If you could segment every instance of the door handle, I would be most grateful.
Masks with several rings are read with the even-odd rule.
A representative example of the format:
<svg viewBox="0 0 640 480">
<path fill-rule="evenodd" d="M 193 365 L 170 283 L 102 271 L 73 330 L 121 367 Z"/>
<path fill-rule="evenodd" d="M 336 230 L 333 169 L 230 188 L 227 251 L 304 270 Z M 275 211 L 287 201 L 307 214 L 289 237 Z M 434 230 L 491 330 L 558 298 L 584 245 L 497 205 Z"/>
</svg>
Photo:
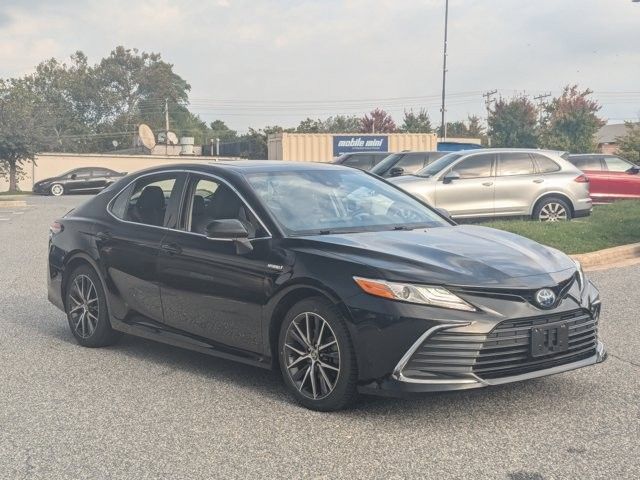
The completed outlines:
<svg viewBox="0 0 640 480">
<path fill-rule="evenodd" d="M 97 240 L 98 240 L 102 242 L 106 242 L 112 239 L 112 235 L 110 232 L 106 231 L 102 232 L 98 232 L 96 235 Z"/>
<path fill-rule="evenodd" d="M 166 252 L 171 255 L 175 254 L 179 254 L 182 252 L 182 248 L 178 245 L 174 243 L 169 243 L 171 244 L 162 244 L 161 246 L 162 250 Z"/>
<path fill-rule="evenodd" d="M 533 182 L 536 183 L 543 183 L 544 181 L 544 179 L 534 179 Z"/>
<path fill-rule="evenodd" d="M 488 187 L 493 185 L 493 182 L 483 182 L 482 185 Z"/>
</svg>

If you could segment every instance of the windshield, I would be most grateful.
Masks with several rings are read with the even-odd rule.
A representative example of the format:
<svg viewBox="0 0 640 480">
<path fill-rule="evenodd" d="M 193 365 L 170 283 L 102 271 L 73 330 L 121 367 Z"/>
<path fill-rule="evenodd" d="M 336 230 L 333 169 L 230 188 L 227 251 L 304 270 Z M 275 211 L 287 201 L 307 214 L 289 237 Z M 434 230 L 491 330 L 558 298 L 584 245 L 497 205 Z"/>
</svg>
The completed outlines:
<svg viewBox="0 0 640 480">
<path fill-rule="evenodd" d="M 415 173 L 416 176 L 425 177 L 429 177 L 434 175 L 438 173 L 449 166 L 454 162 L 459 159 L 462 155 L 458 153 L 451 153 L 442 157 Z"/>
<path fill-rule="evenodd" d="M 384 230 L 399 230 L 448 225 L 439 215 L 410 196 L 384 182 L 357 170 L 326 170 L 279 171 L 247 174 L 246 177 L 260 198 L 286 232 L 291 235 L 320 234 Z"/>
<path fill-rule="evenodd" d="M 378 164 L 369 171 L 377 175 L 381 175 L 385 173 L 389 168 L 395 165 L 396 161 L 405 155 L 402 153 L 396 153 L 398 154 L 393 154 L 386 157 Z"/>
</svg>

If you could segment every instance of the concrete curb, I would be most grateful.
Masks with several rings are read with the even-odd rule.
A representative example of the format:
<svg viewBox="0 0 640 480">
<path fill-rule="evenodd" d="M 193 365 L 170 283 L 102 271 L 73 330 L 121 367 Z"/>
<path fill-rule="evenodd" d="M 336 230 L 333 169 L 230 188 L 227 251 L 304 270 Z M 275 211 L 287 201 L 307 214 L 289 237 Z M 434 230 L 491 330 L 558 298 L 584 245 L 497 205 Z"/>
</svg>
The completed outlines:
<svg viewBox="0 0 640 480">
<path fill-rule="evenodd" d="M 585 269 L 604 267 L 640 257 L 640 243 L 635 243 L 601 250 L 593 252 L 582 254 L 571 255 L 571 257 L 580 262 Z"/>
<path fill-rule="evenodd" d="M 24 200 L 0 200 L 0 208 L 7 208 L 22 207 L 26 207 L 28 203 Z"/>
</svg>

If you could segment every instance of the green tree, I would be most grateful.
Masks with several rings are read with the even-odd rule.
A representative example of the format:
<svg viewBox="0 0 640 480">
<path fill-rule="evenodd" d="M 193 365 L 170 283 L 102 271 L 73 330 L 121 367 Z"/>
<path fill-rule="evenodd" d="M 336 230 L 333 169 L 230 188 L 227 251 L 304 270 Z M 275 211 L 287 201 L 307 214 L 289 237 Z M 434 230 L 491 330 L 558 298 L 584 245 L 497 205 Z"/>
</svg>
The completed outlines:
<svg viewBox="0 0 640 480">
<path fill-rule="evenodd" d="M 306 118 L 305 120 L 301 121 L 299 125 L 295 128 L 296 133 L 324 133 L 325 129 L 323 122 L 319 119 Z"/>
<path fill-rule="evenodd" d="M 495 147 L 536 147 L 538 142 L 538 113 L 534 104 L 526 96 L 517 96 L 509 100 L 506 100 L 501 98 L 496 101 L 488 116 L 488 135 L 491 140 L 491 145 Z"/>
<path fill-rule="evenodd" d="M 545 148 L 563 150 L 574 153 L 584 153 L 593 151 L 596 147 L 595 134 L 606 123 L 596 115 L 601 108 L 598 102 L 589 98 L 593 92 L 589 89 L 580 91 L 577 85 L 565 86 L 562 94 L 551 101 L 544 109 L 546 116 L 543 122 L 540 138 L 540 145 Z"/>
<path fill-rule="evenodd" d="M 360 133 L 392 133 L 397 131 L 397 128 L 393 119 L 386 111 L 377 108 L 366 114 L 361 118 Z"/>
<path fill-rule="evenodd" d="M 361 120 L 357 116 L 339 115 L 335 115 L 327 118 L 323 123 L 323 132 L 328 133 L 359 133 L 361 126 Z"/>
<path fill-rule="evenodd" d="M 432 125 L 428 113 L 426 109 L 422 109 L 416 114 L 412 109 L 408 111 L 404 110 L 403 124 L 400 127 L 400 131 L 406 133 L 432 133 Z"/>
<path fill-rule="evenodd" d="M 29 160 L 34 161 L 36 154 L 41 150 L 42 140 L 41 109 L 34 91 L 33 84 L 27 79 L 12 79 L 8 80 L 0 80 L 0 175 L 9 179 L 9 192 L 17 192 L 17 183 L 22 173 L 22 165 Z"/>
<path fill-rule="evenodd" d="M 619 151 L 620 155 L 640 165 L 640 123 L 626 122 L 626 131 L 625 135 L 618 137 L 616 140 L 619 146 Z"/>
</svg>

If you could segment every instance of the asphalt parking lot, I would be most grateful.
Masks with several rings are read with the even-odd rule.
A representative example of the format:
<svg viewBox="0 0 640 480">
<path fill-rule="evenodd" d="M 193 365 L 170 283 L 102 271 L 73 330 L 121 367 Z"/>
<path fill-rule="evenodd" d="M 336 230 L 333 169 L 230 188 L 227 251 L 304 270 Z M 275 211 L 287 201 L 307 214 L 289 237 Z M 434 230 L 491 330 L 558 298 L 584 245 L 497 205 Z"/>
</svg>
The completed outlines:
<svg viewBox="0 0 640 480">
<path fill-rule="evenodd" d="M 48 225 L 86 197 L 27 197 L 28 208 L 0 208 L 0 306 L 0 478 L 95 478 L 351 478 L 492 478 L 516 480 L 622 478 L 640 478 L 640 265 L 594 272 L 589 275 L 603 293 L 603 312 L 600 331 L 611 356 L 601 365 L 538 380 L 470 392 L 432 395 L 411 400 L 366 397 L 351 411 L 330 414 L 307 411 L 290 401 L 277 374 L 129 336 L 117 345 L 106 349 L 88 349 L 78 346 L 69 332 L 64 314 L 48 303 L 46 296 L 46 257 Z"/>
</svg>

